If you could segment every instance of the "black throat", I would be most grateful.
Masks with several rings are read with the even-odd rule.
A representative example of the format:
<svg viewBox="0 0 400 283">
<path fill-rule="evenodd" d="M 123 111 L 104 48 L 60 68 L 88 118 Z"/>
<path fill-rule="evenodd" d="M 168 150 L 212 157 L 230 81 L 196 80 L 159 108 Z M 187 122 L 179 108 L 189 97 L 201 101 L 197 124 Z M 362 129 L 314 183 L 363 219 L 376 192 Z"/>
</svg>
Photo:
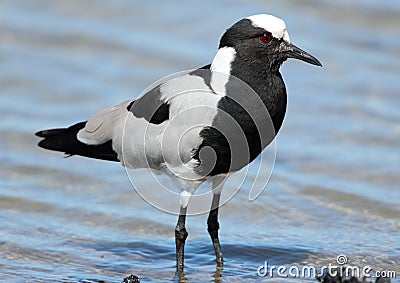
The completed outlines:
<svg viewBox="0 0 400 283">
<path fill-rule="evenodd" d="M 286 88 L 282 76 L 279 71 L 280 64 L 274 63 L 276 64 L 271 63 L 271 60 L 262 61 L 245 59 L 238 57 L 231 63 L 231 75 L 241 80 L 250 86 L 260 98 L 267 109 L 272 120 L 276 134 L 277 134 L 282 124 L 286 112 L 287 98 Z"/>
</svg>

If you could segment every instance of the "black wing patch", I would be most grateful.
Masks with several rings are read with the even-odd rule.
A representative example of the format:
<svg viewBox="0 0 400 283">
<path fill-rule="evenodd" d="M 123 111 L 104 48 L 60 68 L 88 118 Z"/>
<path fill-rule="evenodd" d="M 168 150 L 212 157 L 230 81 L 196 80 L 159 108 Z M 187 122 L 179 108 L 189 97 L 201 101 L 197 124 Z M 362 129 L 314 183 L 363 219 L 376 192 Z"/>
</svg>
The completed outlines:
<svg viewBox="0 0 400 283">
<path fill-rule="evenodd" d="M 169 111 L 170 105 L 166 102 L 161 100 L 160 97 L 161 97 L 160 86 L 157 86 L 149 92 L 140 98 L 134 101 L 128 105 L 127 110 L 133 113 L 133 115 L 137 117 L 146 119 L 149 123 L 156 124 L 160 124 L 169 119 Z"/>
<path fill-rule="evenodd" d="M 127 110 L 133 113 L 137 117 L 146 119 L 149 123 L 156 124 L 160 124 L 169 119 L 170 106 L 168 102 L 161 100 L 161 93 L 160 86 L 161 85 L 157 86 L 140 98 L 132 102 L 128 105 Z M 197 75 L 203 78 L 205 84 L 211 88 L 210 84 L 211 76 L 210 74 L 199 71 L 204 70 L 210 69 L 210 63 L 190 73 L 190 75 Z"/>
<path fill-rule="evenodd" d="M 210 69 L 211 68 L 211 64 L 206 65 L 205 66 L 198 68 L 201 69 Z"/>
<path fill-rule="evenodd" d="M 204 82 L 210 90 L 212 90 L 211 81 L 211 71 L 204 71 L 206 70 L 210 70 L 211 66 L 211 64 L 208 64 L 193 71 L 189 73 L 189 75 L 196 76 L 198 76 L 202 78 Z"/>
</svg>

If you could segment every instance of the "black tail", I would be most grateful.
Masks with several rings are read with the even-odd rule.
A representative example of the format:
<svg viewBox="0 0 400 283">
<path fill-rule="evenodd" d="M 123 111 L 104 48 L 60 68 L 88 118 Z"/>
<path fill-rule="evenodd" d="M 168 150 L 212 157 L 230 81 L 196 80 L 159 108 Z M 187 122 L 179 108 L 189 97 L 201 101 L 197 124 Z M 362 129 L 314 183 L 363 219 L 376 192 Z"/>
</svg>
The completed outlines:
<svg viewBox="0 0 400 283">
<path fill-rule="evenodd" d="M 81 142 L 77 139 L 77 134 L 79 130 L 85 127 L 86 121 L 78 123 L 67 128 L 52 129 L 40 131 L 36 133 L 36 136 L 43 138 L 38 144 L 39 147 L 50 150 L 63 152 L 68 155 L 78 155 L 98 159 L 113 161 L 119 161 L 117 157 L 117 153 L 112 149 L 112 145 L 111 140 L 99 145 L 88 145 Z"/>
</svg>

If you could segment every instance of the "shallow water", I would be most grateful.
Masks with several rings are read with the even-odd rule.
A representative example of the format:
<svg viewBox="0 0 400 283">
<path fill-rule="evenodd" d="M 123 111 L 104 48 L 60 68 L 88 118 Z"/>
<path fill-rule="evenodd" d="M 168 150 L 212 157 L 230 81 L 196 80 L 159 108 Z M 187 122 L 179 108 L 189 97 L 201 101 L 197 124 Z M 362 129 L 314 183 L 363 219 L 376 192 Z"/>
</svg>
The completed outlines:
<svg viewBox="0 0 400 283">
<path fill-rule="evenodd" d="M 0 280 L 6 282 L 118 282 L 131 273 L 138 275 L 142 282 L 178 282 L 174 270 L 175 251 L 173 233 L 177 216 L 161 212 L 144 202 L 132 188 L 124 170 L 118 164 L 75 157 L 64 159 L 61 154 L 44 151 L 36 147 L 35 130 L 65 126 L 85 119 L 100 109 L 137 96 L 152 82 L 171 73 L 205 65 L 212 59 L 221 33 L 236 20 L 253 13 L 270 12 L 285 19 L 293 42 L 320 59 L 324 66 L 320 68 L 293 61 L 286 62 L 282 68 L 289 96 L 289 105 L 283 128 L 277 138 L 277 159 L 271 180 L 262 195 L 256 201 L 248 202 L 248 191 L 242 190 L 220 210 L 220 236 L 226 264 L 221 274 L 216 274 L 212 246 L 207 234 L 205 215 L 189 217 L 187 224 L 189 235 L 186 251 L 186 274 L 188 282 L 314 282 L 313 278 L 260 278 L 256 269 L 267 260 L 270 265 L 322 266 L 335 263 L 339 254 L 346 255 L 350 265 L 370 266 L 375 270 L 395 270 L 400 277 L 400 210 L 398 206 L 400 199 L 400 125 L 400 84 L 398 78 L 400 71 L 399 3 L 394 1 L 267 1 L 206 1 L 197 4 L 166 1 L 138 1 L 122 2 L 100 1 L 0 1 L 0 109 L 1 113 L 0 168 Z"/>
</svg>

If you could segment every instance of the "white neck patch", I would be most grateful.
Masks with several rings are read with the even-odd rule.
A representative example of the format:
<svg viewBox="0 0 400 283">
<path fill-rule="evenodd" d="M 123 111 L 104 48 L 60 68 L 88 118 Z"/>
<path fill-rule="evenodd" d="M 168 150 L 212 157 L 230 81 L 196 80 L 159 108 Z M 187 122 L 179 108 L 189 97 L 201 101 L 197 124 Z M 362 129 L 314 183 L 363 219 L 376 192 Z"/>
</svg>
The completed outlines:
<svg viewBox="0 0 400 283">
<path fill-rule="evenodd" d="M 223 47 L 218 50 L 218 51 L 213 60 L 211 66 L 211 71 L 214 71 L 222 73 L 227 74 L 229 75 L 231 70 L 231 64 L 235 58 L 236 52 L 234 48 L 230 47 Z"/>
<path fill-rule="evenodd" d="M 212 62 L 211 67 L 211 80 L 210 84 L 214 91 L 215 91 L 220 95 L 225 95 L 226 91 L 225 86 L 228 81 L 231 70 L 231 65 L 236 56 L 236 52 L 234 48 L 230 47 L 221 47 L 218 51 Z"/>
<path fill-rule="evenodd" d="M 275 38 L 282 39 L 290 43 L 290 39 L 286 29 L 286 25 L 284 21 L 281 19 L 271 15 L 265 14 L 256 14 L 258 15 L 253 15 L 246 18 L 247 19 L 251 20 L 253 26 L 256 27 L 262 28 L 271 33 Z"/>
</svg>

